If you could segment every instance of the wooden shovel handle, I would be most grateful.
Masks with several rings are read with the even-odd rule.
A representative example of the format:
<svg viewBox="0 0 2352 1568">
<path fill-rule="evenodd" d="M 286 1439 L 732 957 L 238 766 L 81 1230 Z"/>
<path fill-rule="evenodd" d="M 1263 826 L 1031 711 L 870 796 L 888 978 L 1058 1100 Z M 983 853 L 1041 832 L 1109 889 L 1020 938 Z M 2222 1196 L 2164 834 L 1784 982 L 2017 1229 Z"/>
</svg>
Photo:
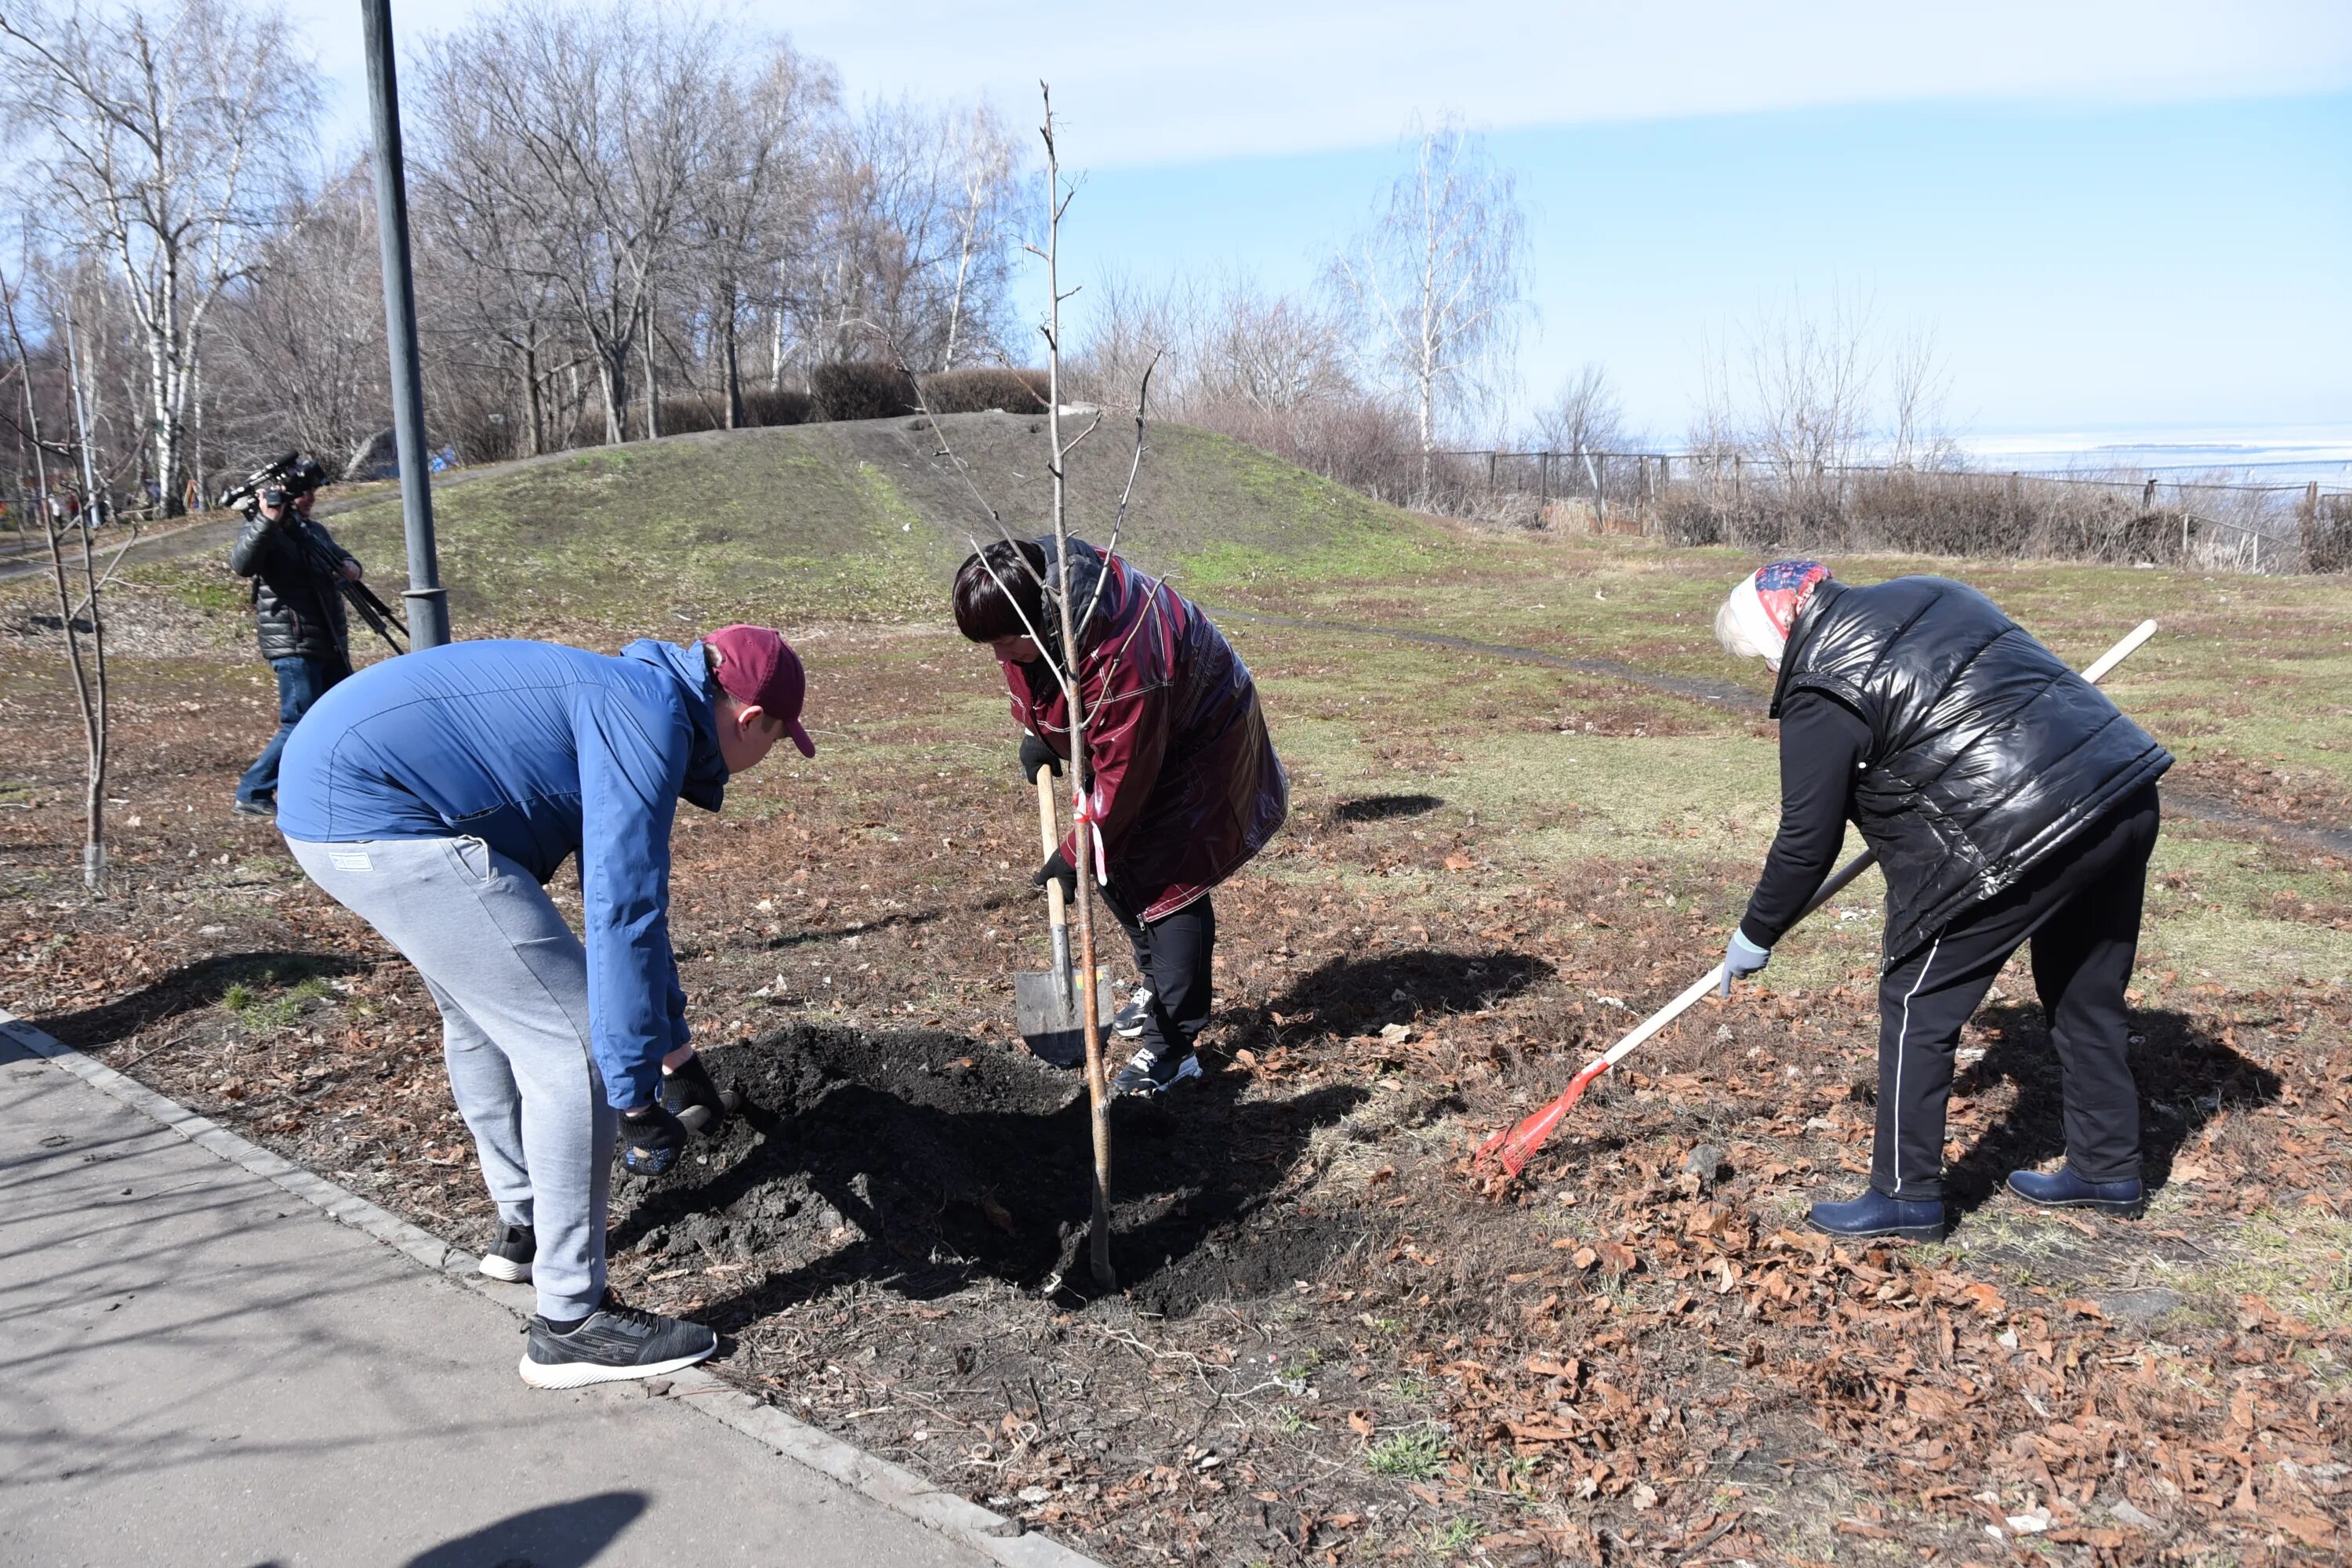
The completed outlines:
<svg viewBox="0 0 2352 1568">
<path fill-rule="evenodd" d="M 1061 837 L 1058 830 L 1054 775 L 1049 768 L 1040 767 L 1035 774 L 1043 855 L 1049 858 L 1059 847 Z M 1050 925 L 1058 929 L 1068 924 L 1063 884 L 1056 879 L 1047 882 Z"/>
</svg>

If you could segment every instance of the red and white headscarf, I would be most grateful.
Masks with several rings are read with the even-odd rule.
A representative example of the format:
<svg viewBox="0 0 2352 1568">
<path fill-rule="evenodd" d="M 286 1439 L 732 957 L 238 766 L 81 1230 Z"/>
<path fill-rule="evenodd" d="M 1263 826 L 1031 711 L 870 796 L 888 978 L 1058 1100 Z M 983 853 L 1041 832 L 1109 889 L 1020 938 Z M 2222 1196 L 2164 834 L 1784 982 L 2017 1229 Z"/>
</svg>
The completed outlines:
<svg viewBox="0 0 2352 1568">
<path fill-rule="evenodd" d="M 1727 650 L 1738 657 L 1759 657 L 1778 669 L 1790 632 L 1814 588 L 1832 575 L 1825 566 L 1810 560 L 1783 560 L 1768 564 L 1737 585 L 1717 613 L 1715 633 Z"/>
</svg>

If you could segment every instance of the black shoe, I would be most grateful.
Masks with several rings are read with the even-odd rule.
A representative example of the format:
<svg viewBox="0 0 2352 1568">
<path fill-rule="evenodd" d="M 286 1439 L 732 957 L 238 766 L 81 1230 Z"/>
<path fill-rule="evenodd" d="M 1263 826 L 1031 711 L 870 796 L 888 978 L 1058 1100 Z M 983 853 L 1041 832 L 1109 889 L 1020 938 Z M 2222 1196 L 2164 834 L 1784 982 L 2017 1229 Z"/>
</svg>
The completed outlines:
<svg viewBox="0 0 2352 1568">
<path fill-rule="evenodd" d="M 535 1236 L 531 1226 L 501 1224 L 497 1240 L 480 1258 L 478 1267 L 479 1273 L 493 1279 L 512 1283 L 527 1282 L 530 1278 L 535 1253 Z"/>
<path fill-rule="evenodd" d="M 687 1368 L 708 1358 L 717 1350 L 717 1335 L 706 1326 L 620 1305 L 609 1293 L 603 1307 L 569 1333 L 557 1333 L 541 1316 L 530 1322 L 527 1350 L 518 1368 L 523 1380 L 533 1386 L 547 1389 L 570 1389 L 598 1384 L 656 1376 Z"/>
<path fill-rule="evenodd" d="M 2007 1185 L 2013 1194 L 2043 1207 L 2088 1207 L 2116 1217 L 2137 1219 L 2144 1214 L 2146 1205 L 2144 1185 L 2137 1178 L 2095 1184 L 2078 1176 L 2068 1167 L 2048 1174 L 2026 1171 L 2013 1172 L 2007 1179 Z"/>
<path fill-rule="evenodd" d="M 236 815 L 274 819 L 276 813 L 274 798 L 251 798 L 240 796 L 234 800 L 232 809 Z"/>
<path fill-rule="evenodd" d="M 1189 1049 L 1180 1055 L 1156 1056 L 1148 1047 L 1138 1050 L 1125 1068 L 1117 1074 L 1109 1087 L 1111 1094 L 1145 1097 L 1164 1093 L 1183 1081 L 1202 1078 L 1202 1068 L 1196 1054 Z"/>
<path fill-rule="evenodd" d="M 1118 1037 L 1130 1039 L 1140 1037 L 1144 1031 L 1154 994 L 1149 986 L 1138 985 L 1133 990 L 1129 999 L 1115 1015 L 1111 1022 L 1112 1032 Z"/>
</svg>

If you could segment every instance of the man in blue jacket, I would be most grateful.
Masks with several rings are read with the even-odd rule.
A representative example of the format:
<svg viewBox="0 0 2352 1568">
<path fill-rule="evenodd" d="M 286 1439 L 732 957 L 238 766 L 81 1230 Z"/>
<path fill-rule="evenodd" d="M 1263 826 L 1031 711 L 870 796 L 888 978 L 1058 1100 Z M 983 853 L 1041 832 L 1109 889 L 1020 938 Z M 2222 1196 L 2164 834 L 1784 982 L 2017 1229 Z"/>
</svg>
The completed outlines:
<svg viewBox="0 0 2352 1568">
<path fill-rule="evenodd" d="M 306 873 L 415 964 L 443 1016 L 445 1060 L 502 1226 L 480 1269 L 495 1279 L 532 1281 L 538 1301 L 520 1373 L 527 1383 L 552 1389 L 665 1373 L 702 1360 L 717 1347 L 709 1328 L 625 1307 L 606 1294 L 605 1240 L 611 1153 L 617 1133 L 631 1170 L 654 1174 L 674 1163 L 690 1121 L 724 1114 L 706 1070 L 694 1058 L 667 926 L 670 833 L 678 799 L 716 812 L 729 777 L 758 764 L 782 737 L 814 755 L 800 718 L 805 681 L 798 657 L 776 631 L 733 625 L 689 648 L 642 639 L 614 657 L 526 640 L 460 642 L 383 661 L 339 684 L 318 701 L 289 739 L 281 765 L 278 825 Z M 542 886 L 573 853 L 580 857 L 585 944 L 567 926 Z"/>
</svg>

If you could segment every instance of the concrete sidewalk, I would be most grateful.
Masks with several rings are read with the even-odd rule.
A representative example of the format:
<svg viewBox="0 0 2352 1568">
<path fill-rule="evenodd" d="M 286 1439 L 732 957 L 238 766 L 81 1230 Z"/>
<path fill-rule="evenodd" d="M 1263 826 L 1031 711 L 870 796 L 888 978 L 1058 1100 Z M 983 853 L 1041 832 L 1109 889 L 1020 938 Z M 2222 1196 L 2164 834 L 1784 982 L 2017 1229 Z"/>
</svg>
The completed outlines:
<svg viewBox="0 0 2352 1568">
<path fill-rule="evenodd" d="M 572 1565 L 698 1563 L 967 1568 L 984 1557 L 694 1410 L 630 1385 L 557 1394 L 529 1390 L 514 1373 L 522 1344 L 517 1318 L 492 1301 L 167 1129 L 0 1033 L 0 1563 L 51 1564 L 406 1564 L 413 1568 L 569 1568 Z"/>
</svg>

